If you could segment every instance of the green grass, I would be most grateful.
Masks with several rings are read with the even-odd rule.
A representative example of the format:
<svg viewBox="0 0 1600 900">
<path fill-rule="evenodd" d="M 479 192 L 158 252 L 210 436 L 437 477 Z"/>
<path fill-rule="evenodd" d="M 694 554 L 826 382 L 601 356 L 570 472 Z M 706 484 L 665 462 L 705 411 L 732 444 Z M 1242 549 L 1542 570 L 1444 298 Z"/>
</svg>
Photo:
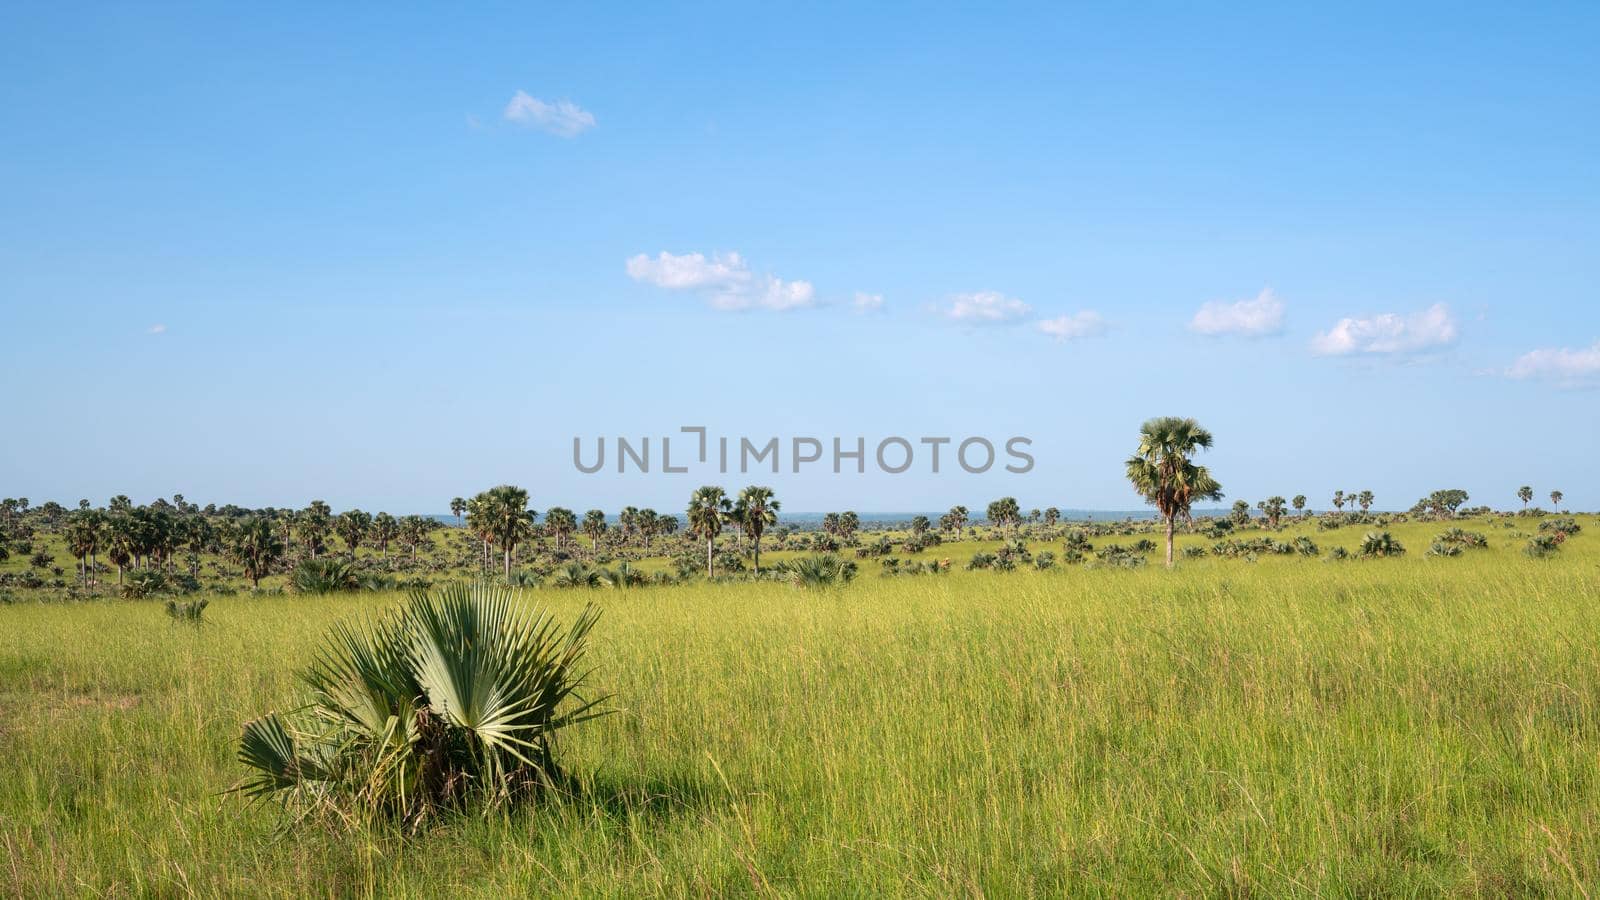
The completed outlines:
<svg viewBox="0 0 1600 900">
<path fill-rule="evenodd" d="M 1478 522 L 1492 546 L 1452 560 L 1422 557 L 1439 524 L 1411 523 L 1393 529 L 1410 551 L 1404 558 L 1335 563 L 1297 557 L 1183 562 L 1177 571 L 1088 569 L 877 579 L 873 562 L 845 589 L 809 593 L 774 584 L 696 585 L 626 591 L 534 592 L 568 619 L 590 599 L 606 610 L 592 637 L 596 678 L 621 712 L 575 730 L 560 752 L 586 786 L 578 798 L 502 818 L 446 821 L 415 837 L 313 826 L 278 834 L 276 810 L 221 793 L 244 773 L 232 757 L 243 720 L 303 698 L 294 678 L 329 622 L 396 602 L 391 596 L 217 598 L 200 629 L 172 624 L 158 602 L 22 603 L 0 608 L 0 893 L 97 895 L 774 894 L 822 897 L 956 894 L 1575 895 L 1600 883 L 1600 527 L 1589 517 L 1556 560 L 1527 560 L 1511 530 Z M 1356 545 L 1364 528 L 1312 535 L 1323 547 Z M 968 541 L 924 554 L 970 557 Z"/>
</svg>

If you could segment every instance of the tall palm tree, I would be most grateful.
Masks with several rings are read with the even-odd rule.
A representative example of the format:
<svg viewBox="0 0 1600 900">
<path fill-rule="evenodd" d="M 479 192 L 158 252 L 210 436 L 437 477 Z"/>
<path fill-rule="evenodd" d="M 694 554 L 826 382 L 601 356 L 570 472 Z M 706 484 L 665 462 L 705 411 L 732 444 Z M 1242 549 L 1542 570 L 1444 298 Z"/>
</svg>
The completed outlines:
<svg viewBox="0 0 1600 900">
<path fill-rule="evenodd" d="M 371 535 L 384 558 L 386 558 L 389 544 L 397 538 L 399 533 L 399 524 L 393 516 L 386 512 L 380 512 L 373 517 Z"/>
<path fill-rule="evenodd" d="M 373 516 L 359 509 L 353 509 L 340 514 L 334 524 L 334 530 L 348 546 L 350 558 L 354 561 L 359 544 L 371 529 L 373 522 Z"/>
<path fill-rule="evenodd" d="M 717 486 L 703 486 L 693 493 L 686 512 L 687 521 L 691 532 L 706 540 L 707 575 L 710 579 L 714 573 L 714 542 L 727 520 L 731 505 L 723 489 Z"/>
<path fill-rule="evenodd" d="M 251 579 L 253 587 L 259 588 L 261 578 L 270 573 L 272 565 L 284 553 L 285 545 L 275 532 L 272 523 L 264 517 L 251 516 L 241 521 L 229 538 L 229 554 L 243 566 L 245 576 Z"/>
<path fill-rule="evenodd" d="M 639 513 L 638 508 L 630 505 L 623 508 L 619 515 L 619 524 L 623 541 L 625 542 L 633 535 L 637 528 Z"/>
<path fill-rule="evenodd" d="M 1174 540 L 1175 522 L 1179 516 L 1188 516 L 1193 503 L 1198 500 L 1220 500 L 1223 495 L 1220 486 L 1205 467 L 1195 465 L 1191 458 L 1198 450 L 1211 448 L 1213 436 L 1192 418 L 1160 417 L 1145 422 L 1141 428 L 1137 452 L 1126 461 L 1126 474 L 1135 489 L 1147 503 L 1154 505 L 1164 520 L 1166 543 L 1166 566 L 1170 569 L 1174 562 Z"/>
<path fill-rule="evenodd" d="M 321 500 L 314 500 L 295 517 L 297 530 L 309 549 L 312 559 L 316 559 L 319 552 L 323 547 L 331 526 L 331 509 L 327 503 Z"/>
<path fill-rule="evenodd" d="M 1364 513 L 1369 511 L 1374 501 L 1375 497 L 1374 493 L 1370 490 L 1362 490 L 1357 496 L 1357 502 Z"/>
<path fill-rule="evenodd" d="M 1346 501 L 1344 490 L 1336 490 L 1332 498 L 1332 503 L 1336 510 L 1342 511 Z"/>
<path fill-rule="evenodd" d="M 740 492 L 729 517 L 752 541 L 755 573 L 760 574 L 760 545 L 761 537 L 766 528 L 776 523 L 780 505 L 771 488 L 762 486 L 748 486 Z"/>
<path fill-rule="evenodd" d="M 582 524 L 583 533 L 592 539 L 592 558 L 598 556 L 598 540 L 607 532 L 607 525 L 605 513 L 601 510 L 592 509 L 586 512 Z"/>
<path fill-rule="evenodd" d="M 1307 499 L 1305 495 L 1301 494 L 1297 494 L 1291 502 L 1297 516 L 1301 514 L 1305 508 L 1307 503 Z"/>
<path fill-rule="evenodd" d="M 564 547 L 565 541 L 577 530 L 578 524 L 575 514 L 572 510 L 561 507 L 551 507 L 545 515 L 545 529 L 554 537 L 558 548 Z"/>
<path fill-rule="evenodd" d="M 1549 495 L 1554 508 L 1558 508 L 1564 496 L 1563 492 L 1559 490 L 1552 490 Z"/>
<path fill-rule="evenodd" d="M 528 507 L 529 495 L 527 490 L 511 485 L 499 485 L 484 492 L 486 524 L 493 539 L 502 548 L 505 578 L 510 579 L 513 552 L 518 544 L 532 534 L 534 514 Z"/>
<path fill-rule="evenodd" d="M 467 509 L 467 502 L 464 498 L 457 496 L 450 501 L 450 513 L 458 519 L 458 527 L 463 527 L 463 515 Z"/>
<path fill-rule="evenodd" d="M 643 508 L 637 512 L 637 526 L 647 552 L 650 548 L 651 541 L 659 527 L 659 515 L 652 508 Z"/>
<path fill-rule="evenodd" d="M 1517 491 L 1517 495 L 1525 508 L 1532 499 L 1534 492 L 1530 485 L 1523 485 Z"/>
</svg>

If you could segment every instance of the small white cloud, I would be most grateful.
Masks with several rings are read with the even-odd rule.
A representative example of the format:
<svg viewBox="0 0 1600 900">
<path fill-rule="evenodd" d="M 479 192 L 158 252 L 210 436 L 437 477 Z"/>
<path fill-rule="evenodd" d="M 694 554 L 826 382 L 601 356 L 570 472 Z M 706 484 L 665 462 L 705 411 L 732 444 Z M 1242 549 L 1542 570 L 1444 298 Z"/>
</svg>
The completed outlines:
<svg viewBox="0 0 1600 900">
<path fill-rule="evenodd" d="M 1020 299 L 1009 297 L 993 290 L 953 295 L 942 309 L 942 314 L 951 320 L 972 324 L 995 324 L 1015 321 L 1026 317 L 1032 313 L 1032 308 Z"/>
<path fill-rule="evenodd" d="M 595 126 L 596 120 L 593 114 L 571 102 L 564 99 L 549 103 L 519 90 L 508 103 L 503 113 L 504 120 L 523 126 L 535 128 L 563 138 L 572 138 Z"/>
<path fill-rule="evenodd" d="M 857 291 L 854 297 L 854 308 L 856 312 L 862 313 L 878 311 L 884 309 L 884 298 L 882 294 L 874 294 Z"/>
<path fill-rule="evenodd" d="M 1282 330 L 1284 319 L 1284 303 L 1269 289 L 1263 289 L 1256 298 L 1233 302 L 1211 301 L 1203 304 L 1191 320 L 1190 329 L 1199 334 L 1215 336 L 1230 335 L 1257 337 L 1275 334 Z"/>
<path fill-rule="evenodd" d="M 1458 334 L 1457 326 L 1447 306 L 1440 302 L 1421 312 L 1406 315 L 1387 313 L 1367 318 L 1343 318 L 1328 331 L 1317 334 L 1312 341 L 1312 349 L 1315 354 L 1336 356 L 1357 354 L 1388 355 L 1412 353 L 1445 346 L 1454 342 Z"/>
<path fill-rule="evenodd" d="M 147 328 L 146 333 L 152 335 L 157 335 L 164 334 L 167 330 L 167 326 L 164 324 L 154 324 Z"/>
<path fill-rule="evenodd" d="M 702 253 L 674 254 L 663 251 L 655 257 L 639 254 L 625 261 L 628 275 L 635 280 L 665 289 L 705 293 L 712 308 L 727 311 L 739 311 L 757 308 L 780 311 L 816 306 L 815 288 L 810 282 L 802 280 L 788 281 L 769 275 L 757 277 L 738 253 L 714 254 L 709 258 Z"/>
<path fill-rule="evenodd" d="M 1587 349 L 1550 348 L 1533 350 L 1519 357 L 1505 373 L 1509 377 L 1519 379 L 1539 379 L 1552 380 L 1568 385 L 1578 385 L 1600 378 L 1600 340 Z"/>
<path fill-rule="evenodd" d="M 1067 314 L 1037 322 L 1039 330 L 1059 341 L 1095 336 L 1104 333 L 1107 324 L 1100 314 L 1090 309 L 1076 313 Z"/>
</svg>

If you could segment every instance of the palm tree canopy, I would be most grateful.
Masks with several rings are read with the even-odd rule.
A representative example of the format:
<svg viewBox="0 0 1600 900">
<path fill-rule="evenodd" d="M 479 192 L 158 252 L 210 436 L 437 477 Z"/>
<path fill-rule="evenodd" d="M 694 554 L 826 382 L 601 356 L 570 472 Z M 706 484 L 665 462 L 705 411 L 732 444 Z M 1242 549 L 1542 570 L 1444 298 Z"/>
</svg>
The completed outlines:
<svg viewBox="0 0 1600 900">
<path fill-rule="evenodd" d="M 1186 515 L 1195 500 L 1220 500 L 1223 496 L 1220 485 L 1205 467 L 1195 465 L 1190 458 L 1196 451 L 1213 446 L 1212 434 L 1191 418 L 1162 417 L 1147 421 L 1141 428 L 1138 450 L 1126 463 L 1126 474 L 1138 493 L 1165 516 Z"/>
<path fill-rule="evenodd" d="M 693 492 L 686 514 L 690 529 L 698 535 L 710 539 L 720 532 L 730 513 L 731 504 L 723 489 L 717 486 L 704 486 Z"/>
</svg>

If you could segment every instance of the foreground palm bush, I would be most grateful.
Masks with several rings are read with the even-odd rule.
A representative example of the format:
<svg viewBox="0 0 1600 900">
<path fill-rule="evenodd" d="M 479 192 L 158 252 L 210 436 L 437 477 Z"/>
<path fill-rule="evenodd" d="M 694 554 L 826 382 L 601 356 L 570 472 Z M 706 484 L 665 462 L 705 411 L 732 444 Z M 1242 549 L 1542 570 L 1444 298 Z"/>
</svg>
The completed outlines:
<svg viewBox="0 0 1600 900">
<path fill-rule="evenodd" d="M 351 563 L 335 559 L 309 559 L 300 563 L 292 574 L 291 583 L 295 592 L 303 594 L 325 594 L 361 590 L 360 575 Z"/>
<path fill-rule="evenodd" d="M 595 707 L 603 698 L 584 701 L 577 693 L 587 675 L 576 670 L 599 611 L 587 606 L 568 630 L 560 627 L 548 614 L 529 609 L 509 587 L 457 584 L 432 592 L 415 591 L 405 605 L 360 628 L 336 625 L 303 678 L 313 692 L 309 707 L 294 716 L 268 715 L 245 724 L 238 759 L 254 771 L 237 789 L 252 797 L 280 796 L 308 812 L 377 813 L 415 824 L 439 809 L 489 808 L 564 786 L 565 780 L 553 757 L 553 739 L 562 728 L 604 714 Z"/>
</svg>

